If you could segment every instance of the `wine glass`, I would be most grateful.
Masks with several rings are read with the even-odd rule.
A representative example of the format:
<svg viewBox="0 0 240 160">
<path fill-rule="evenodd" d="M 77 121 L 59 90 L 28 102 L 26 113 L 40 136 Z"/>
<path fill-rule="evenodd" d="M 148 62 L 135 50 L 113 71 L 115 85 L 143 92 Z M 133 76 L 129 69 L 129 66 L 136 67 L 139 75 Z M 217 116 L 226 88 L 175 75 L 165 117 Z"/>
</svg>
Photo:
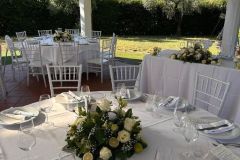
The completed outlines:
<svg viewBox="0 0 240 160">
<path fill-rule="evenodd" d="M 188 120 L 186 120 L 184 124 L 184 125 L 183 129 L 184 127 L 183 134 L 186 142 L 187 142 L 189 147 L 188 152 L 184 153 L 184 156 L 188 158 L 195 157 L 192 150 L 191 145 L 190 147 L 191 142 L 195 142 L 198 139 L 199 135 L 199 134 L 196 128 L 195 129 L 195 125 L 193 124 Z"/>
<path fill-rule="evenodd" d="M 40 95 L 39 99 L 40 103 L 42 101 L 46 101 L 41 103 L 45 103 L 41 105 L 45 106 L 44 107 L 40 109 L 45 113 L 46 118 L 45 119 L 45 125 L 53 126 L 54 124 L 53 122 L 49 122 L 49 118 L 48 113 L 52 111 L 51 110 L 53 106 L 51 98 L 49 94 L 42 94 L 44 95 Z"/>
<path fill-rule="evenodd" d="M 20 129 L 19 127 L 20 131 L 29 132 L 29 133 L 32 132 L 33 128 L 34 128 L 34 124 L 33 119 L 27 122 L 23 123 L 20 124 Z"/>
<path fill-rule="evenodd" d="M 84 96 L 88 96 L 90 93 L 90 89 L 88 85 L 82 85 L 81 88 L 81 95 Z"/>
<path fill-rule="evenodd" d="M 184 105 L 181 101 L 182 101 L 179 97 L 176 102 L 173 114 L 173 119 L 174 125 L 178 128 L 174 128 L 173 131 L 177 133 L 182 133 L 182 128 L 186 119 L 187 115 L 188 112 L 186 112 L 187 110 L 185 105 L 183 108 L 182 109 L 182 105 Z"/>
<path fill-rule="evenodd" d="M 118 83 L 117 86 L 117 94 L 121 97 L 126 97 L 127 93 L 127 89 L 125 83 Z"/>
<path fill-rule="evenodd" d="M 18 143 L 17 141 L 18 148 L 20 148 L 22 150 L 27 152 L 27 157 L 23 159 L 34 159 L 34 158 L 29 156 L 29 151 L 33 150 L 32 149 L 36 144 L 36 138 L 34 134 L 28 130 L 23 129 L 23 130 L 20 129 L 18 133 Z"/>
</svg>

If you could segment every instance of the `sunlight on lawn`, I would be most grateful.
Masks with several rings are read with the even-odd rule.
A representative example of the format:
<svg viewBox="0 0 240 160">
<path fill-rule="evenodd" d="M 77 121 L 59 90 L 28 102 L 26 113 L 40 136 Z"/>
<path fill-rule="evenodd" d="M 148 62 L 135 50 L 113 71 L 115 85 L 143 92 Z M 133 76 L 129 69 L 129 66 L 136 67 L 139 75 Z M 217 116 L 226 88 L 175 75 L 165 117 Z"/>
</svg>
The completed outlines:
<svg viewBox="0 0 240 160">
<path fill-rule="evenodd" d="M 121 57 L 135 59 L 143 59 L 143 58 L 146 54 L 151 53 L 154 47 L 159 47 L 163 50 L 168 49 L 179 50 L 182 46 L 182 45 L 186 43 L 187 40 L 200 39 L 205 39 L 203 38 L 183 38 L 185 37 L 177 38 L 173 38 L 153 37 L 130 37 L 122 38 L 124 37 L 119 37 L 117 43 L 117 45 L 116 56 Z M 217 42 L 216 41 L 210 49 L 209 49 L 214 55 L 219 54 L 220 51 L 217 46 Z"/>
</svg>

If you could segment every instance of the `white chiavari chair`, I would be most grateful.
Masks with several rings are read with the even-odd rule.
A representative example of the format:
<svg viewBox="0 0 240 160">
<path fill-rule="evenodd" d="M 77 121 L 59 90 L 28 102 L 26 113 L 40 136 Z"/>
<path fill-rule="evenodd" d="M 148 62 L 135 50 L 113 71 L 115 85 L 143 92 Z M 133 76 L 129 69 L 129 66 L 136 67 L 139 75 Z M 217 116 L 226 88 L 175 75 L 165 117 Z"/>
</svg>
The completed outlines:
<svg viewBox="0 0 240 160">
<path fill-rule="evenodd" d="M 27 61 L 26 57 L 22 54 L 20 53 L 22 53 L 19 48 L 16 48 L 11 38 L 7 35 L 5 37 L 5 41 L 7 45 L 6 56 L 5 61 L 7 57 L 8 50 L 10 52 L 11 56 L 12 64 L 11 64 L 13 76 L 13 77 L 15 81 L 15 71 L 16 69 L 19 70 L 23 71 L 23 67 L 27 65 L 28 62 Z M 3 75 L 5 72 L 5 65 L 6 61 L 4 63 L 4 68 Z M 17 55 L 16 51 L 19 51 L 19 55 Z M 20 73 L 19 71 L 19 75 L 20 77 Z"/>
<path fill-rule="evenodd" d="M 80 91 L 81 82 L 82 72 L 82 65 L 72 66 L 52 66 L 46 65 L 47 69 L 48 76 L 50 88 L 51 95 L 52 97 L 55 95 L 54 90 L 73 90 Z M 75 84 L 76 82 L 77 84 L 77 85 Z"/>
<path fill-rule="evenodd" d="M 1 48 L 1 44 L 0 46 L 0 86 L 2 94 L 3 99 L 7 98 L 6 97 L 7 92 L 6 91 L 4 80 L 4 76 L 2 72 L 2 57 L 1 52 L 2 54 L 1 50 L 2 52 Z"/>
<path fill-rule="evenodd" d="M 102 31 L 92 31 L 92 38 L 102 39 L 101 38 Z"/>
<path fill-rule="evenodd" d="M 107 53 L 109 53 L 111 49 L 111 39 L 104 39 L 106 40 L 102 40 L 101 52 L 99 54 L 99 51 L 91 51 L 88 53 L 87 68 L 87 79 L 88 81 L 88 76 L 89 72 L 101 73 L 101 81 L 103 84 L 103 75 L 105 70 L 108 70 L 109 60 L 105 58 L 104 59 L 104 54 Z"/>
<path fill-rule="evenodd" d="M 214 114 L 218 115 L 220 112 L 229 88 L 230 84 L 229 82 L 224 82 L 214 78 L 209 77 L 198 72 L 197 71 L 196 75 L 193 100 L 193 104 L 198 107 L 202 108 Z"/>
<path fill-rule="evenodd" d="M 109 65 L 110 74 L 112 86 L 112 90 L 115 91 L 116 91 L 117 87 L 117 84 L 122 83 L 123 83 L 129 88 L 135 88 L 139 89 L 139 82 L 141 75 L 141 65 L 129 65 L 115 66 Z"/>
<path fill-rule="evenodd" d="M 46 82 L 45 75 L 47 74 L 46 71 L 45 66 L 46 68 L 46 64 L 51 64 L 51 62 L 46 59 L 42 58 L 42 51 L 41 46 L 39 41 L 37 44 L 34 44 L 30 42 L 27 41 L 22 43 L 23 49 L 23 54 L 25 54 L 28 62 L 27 73 L 27 86 L 29 86 L 29 76 L 32 75 L 37 77 L 38 79 L 38 75 L 42 75 L 45 87 L 47 87 Z"/>
<path fill-rule="evenodd" d="M 71 35 L 79 35 L 80 33 L 79 29 L 65 29 L 65 31 L 69 33 Z"/>
<path fill-rule="evenodd" d="M 23 32 L 16 32 L 16 35 L 19 42 L 21 42 L 25 40 L 26 38 L 27 40 L 27 36 L 26 31 L 21 31 Z"/>
<path fill-rule="evenodd" d="M 60 51 L 60 60 L 58 60 L 58 64 L 61 65 L 77 65 L 79 64 L 78 59 L 79 61 L 78 55 L 79 49 L 79 45 L 77 43 L 71 42 L 61 42 L 59 43 Z"/>
<path fill-rule="evenodd" d="M 52 30 L 38 30 L 38 33 L 39 37 L 44 36 L 52 35 Z"/>
</svg>

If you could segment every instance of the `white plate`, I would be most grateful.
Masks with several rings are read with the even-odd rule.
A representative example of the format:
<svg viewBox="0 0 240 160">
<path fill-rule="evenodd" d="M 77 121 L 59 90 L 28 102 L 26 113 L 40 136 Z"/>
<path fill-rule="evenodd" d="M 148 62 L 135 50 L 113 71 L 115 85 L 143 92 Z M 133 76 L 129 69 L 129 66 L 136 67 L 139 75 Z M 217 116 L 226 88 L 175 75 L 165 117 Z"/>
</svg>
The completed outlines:
<svg viewBox="0 0 240 160">
<path fill-rule="evenodd" d="M 14 123 L 5 123 L 0 121 L 0 125 L 7 126 L 13 125 L 20 124 L 30 121 L 36 118 L 39 114 L 39 110 L 35 109 L 37 108 L 31 107 L 30 106 L 28 107 L 24 106 L 26 107 L 12 107 L 1 112 L 3 114 L 12 113 L 16 110 L 26 111 L 27 112 L 31 113 L 36 116 L 34 116 L 28 119 L 24 120 L 20 122 Z"/>
<path fill-rule="evenodd" d="M 224 140 L 237 138 L 238 137 L 240 136 L 240 130 L 239 126 L 235 125 L 235 128 L 233 130 L 222 133 L 216 134 L 208 134 L 201 131 L 198 132 L 201 133 L 201 134 L 214 139 Z M 196 124 L 211 123 L 216 122 L 222 119 L 218 118 L 219 117 L 201 117 L 199 118 L 191 118 L 192 121 Z"/>
</svg>

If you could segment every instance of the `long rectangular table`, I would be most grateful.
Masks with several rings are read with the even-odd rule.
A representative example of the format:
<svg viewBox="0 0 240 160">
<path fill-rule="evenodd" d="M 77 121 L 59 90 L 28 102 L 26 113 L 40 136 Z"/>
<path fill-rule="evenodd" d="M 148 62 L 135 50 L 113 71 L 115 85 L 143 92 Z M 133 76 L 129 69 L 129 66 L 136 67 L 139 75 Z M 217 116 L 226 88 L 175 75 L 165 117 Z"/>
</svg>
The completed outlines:
<svg viewBox="0 0 240 160">
<path fill-rule="evenodd" d="M 154 113 L 147 110 L 148 104 L 140 101 L 132 101 L 134 102 L 129 102 L 128 107 L 133 108 L 133 114 L 139 117 L 142 122 L 142 128 L 143 126 L 142 135 L 143 139 L 148 143 L 148 147 L 140 154 L 136 154 L 129 160 L 144 160 L 148 159 L 155 160 L 165 160 L 178 159 L 179 154 L 188 150 L 189 148 L 184 138 L 181 134 L 173 132 L 174 125 L 171 112 L 159 112 L 159 114 Z M 54 103 L 53 111 L 49 115 L 49 121 L 54 122 L 56 127 L 42 128 L 41 125 L 40 120 L 35 121 L 39 124 L 35 127 L 34 132 L 37 138 L 36 145 L 29 154 L 39 158 L 36 160 L 55 160 L 58 156 L 61 151 L 62 147 L 66 144 L 65 140 L 68 127 L 68 124 L 71 124 L 76 119 L 76 114 L 65 110 L 64 106 L 58 103 Z M 9 129 L 3 128 L 0 129 L 0 147 L 5 158 L 2 160 L 19 160 L 27 153 L 17 148 L 17 142 L 18 128 L 14 127 Z M 195 117 L 208 116 L 215 116 L 205 110 L 198 109 L 190 113 L 190 115 Z M 29 105 L 35 107 L 40 107 L 47 103 L 43 101 L 31 104 Z M 208 138 L 200 135 L 199 141 L 209 141 Z M 232 148 L 235 153 L 239 153 L 240 149 Z M 107 94 L 110 92 L 105 92 L 103 93 Z"/>
<path fill-rule="evenodd" d="M 173 60 L 169 58 L 163 57 L 158 57 L 147 55 L 144 59 L 142 63 L 142 73 L 140 83 L 141 90 L 146 93 L 150 93 L 153 94 L 157 93 L 163 96 L 178 96 L 186 98 L 189 102 L 193 103 L 193 92 L 196 74 L 196 72 L 221 80 L 221 81 L 230 82 L 229 90 L 224 103 L 223 108 L 219 116 L 223 118 L 234 120 L 236 122 L 240 123 L 240 73 L 237 69 L 223 67 L 219 66 L 199 64 L 193 63 L 185 63 L 181 61 L 177 60 Z"/>
</svg>

